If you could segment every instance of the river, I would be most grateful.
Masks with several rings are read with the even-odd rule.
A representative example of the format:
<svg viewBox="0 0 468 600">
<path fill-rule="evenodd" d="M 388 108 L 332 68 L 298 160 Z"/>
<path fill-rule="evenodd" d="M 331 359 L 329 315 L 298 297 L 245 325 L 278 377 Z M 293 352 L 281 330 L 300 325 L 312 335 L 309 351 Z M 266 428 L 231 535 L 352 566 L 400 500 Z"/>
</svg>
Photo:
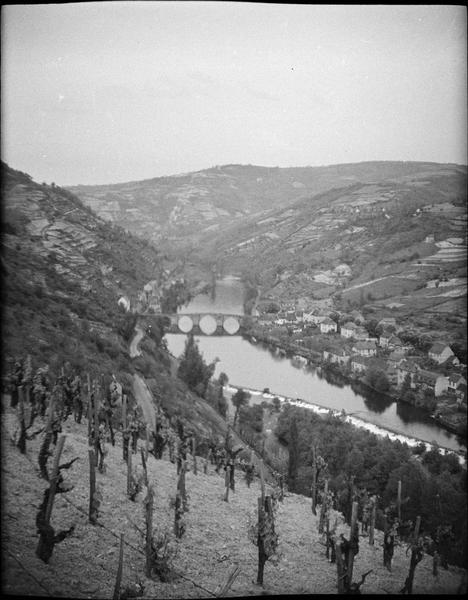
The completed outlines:
<svg viewBox="0 0 468 600">
<path fill-rule="evenodd" d="M 214 377 L 223 372 L 228 376 L 230 385 L 252 390 L 262 390 L 267 387 L 272 394 L 284 398 L 300 399 L 307 404 L 313 404 L 338 411 L 345 410 L 347 414 L 353 414 L 353 421 L 371 424 L 368 429 L 384 429 L 409 438 L 422 440 L 431 444 L 436 443 L 441 447 L 463 452 L 464 447 L 459 444 L 455 435 L 438 426 L 424 411 L 401 402 L 397 402 L 373 392 L 357 392 L 349 385 L 334 384 L 319 375 L 316 369 L 311 367 L 300 367 L 290 359 L 279 356 L 261 345 L 252 344 L 238 335 L 230 336 L 195 336 L 206 363 L 218 358 Z M 187 305 L 179 309 L 179 313 L 192 313 L 213 312 L 227 314 L 243 314 L 243 283 L 235 276 L 227 276 L 217 282 L 215 294 L 197 296 Z M 175 356 L 180 356 L 183 352 L 186 338 L 185 334 L 166 334 L 169 351 Z"/>
</svg>

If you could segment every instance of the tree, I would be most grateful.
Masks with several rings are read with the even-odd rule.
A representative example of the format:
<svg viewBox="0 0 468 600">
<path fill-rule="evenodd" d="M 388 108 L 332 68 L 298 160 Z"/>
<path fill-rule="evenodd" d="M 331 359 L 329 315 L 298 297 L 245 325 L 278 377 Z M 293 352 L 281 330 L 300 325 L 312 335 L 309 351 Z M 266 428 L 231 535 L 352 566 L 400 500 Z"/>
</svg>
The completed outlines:
<svg viewBox="0 0 468 600">
<path fill-rule="evenodd" d="M 207 366 L 199 350 L 198 345 L 195 341 L 193 334 L 189 334 L 185 346 L 184 353 L 181 359 L 178 370 L 178 376 L 186 383 L 189 388 L 200 396 L 204 397 L 207 389 L 208 383 L 214 372 L 218 358 Z"/>
<path fill-rule="evenodd" d="M 386 373 L 380 369 L 375 369 L 371 368 L 368 372 L 366 378 L 368 384 L 375 389 L 380 392 L 384 392 L 388 390 L 390 386 Z"/>
<path fill-rule="evenodd" d="M 281 402 L 279 398 L 278 397 L 274 397 L 272 401 L 273 407 L 275 412 L 280 412 L 281 404 Z"/>
<path fill-rule="evenodd" d="M 250 393 L 245 391 L 241 388 L 239 388 L 236 393 L 232 396 L 231 400 L 236 409 L 234 417 L 234 421 L 233 426 L 235 428 L 240 408 L 247 405 L 251 395 Z"/>
</svg>

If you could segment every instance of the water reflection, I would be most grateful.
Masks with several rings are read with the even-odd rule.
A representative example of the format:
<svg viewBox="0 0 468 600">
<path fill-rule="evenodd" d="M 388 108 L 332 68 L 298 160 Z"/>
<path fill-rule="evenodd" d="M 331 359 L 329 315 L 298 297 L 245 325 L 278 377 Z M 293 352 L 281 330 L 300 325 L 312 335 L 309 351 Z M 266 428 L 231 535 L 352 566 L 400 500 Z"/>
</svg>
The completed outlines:
<svg viewBox="0 0 468 600">
<path fill-rule="evenodd" d="M 382 414 L 392 405 L 394 401 L 386 395 L 370 389 L 366 386 L 357 382 L 352 382 L 350 386 L 354 393 L 363 396 L 365 406 L 372 412 Z"/>
</svg>

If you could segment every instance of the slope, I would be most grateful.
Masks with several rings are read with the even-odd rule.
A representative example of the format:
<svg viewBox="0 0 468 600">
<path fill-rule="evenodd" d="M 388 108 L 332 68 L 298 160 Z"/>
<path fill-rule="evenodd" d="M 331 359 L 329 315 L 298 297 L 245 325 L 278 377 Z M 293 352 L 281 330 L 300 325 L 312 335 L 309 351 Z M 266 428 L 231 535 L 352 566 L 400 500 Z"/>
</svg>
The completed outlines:
<svg viewBox="0 0 468 600">
<path fill-rule="evenodd" d="M 179 542 L 172 541 L 178 552 L 174 561 L 174 580 L 165 583 L 146 579 L 144 572 L 144 490 L 132 503 L 126 496 L 126 470 L 118 437 L 116 447 L 107 446 L 106 473 L 97 475 L 102 494 L 98 527 L 89 524 L 87 518 L 88 502 L 87 427 L 66 421 L 63 432 L 66 437 L 63 461 L 80 457 L 65 475 L 67 481 L 75 486 L 71 491 L 57 496 L 50 522 L 56 530 L 76 525 L 73 535 L 55 547 L 50 563 L 46 565 L 35 556 L 36 541 L 35 516 L 46 485 L 37 475 L 38 439 L 28 442 L 27 455 L 21 455 L 11 442 L 16 419 L 5 404 L 2 415 L 2 472 L 3 494 L 2 519 L 2 553 L 4 560 L 3 592 L 8 594 L 89 598 L 108 598 L 112 596 L 118 561 L 120 532 L 125 536 L 122 588 L 140 581 L 144 586 L 144 598 L 183 598 L 212 597 L 218 585 L 225 581 L 231 568 L 238 564 L 240 572 L 228 595 L 233 596 L 291 593 L 336 593 L 336 566 L 327 562 L 317 529 L 317 519 L 311 512 L 309 499 L 288 493 L 277 511 L 276 530 L 279 535 L 279 559 L 266 564 L 264 590 L 255 584 L 257 551 L 249 539 L 248 526 L 255 518 L 256 499 L 259 493 L 258 478 L 249 489 L 238 474 L 235 492 L 230 494 L 229 503 L 223 502 L 224 477 L 215 473 L 210 464 L 208 474 L 188 472 L 186 486 L 189 498 L 189 510 L 185 515 L 187 530 Z M 381 533 L 377 532 L 375 546 L 370 546 L 362 536 L 354 570 L 356 578 L 372 568 L 363 588 L 363 593 L 397 593 L 404 583 L 409 563 L 404 547 L 396 547 L 392 574 L 382 567 Z M 155 490 L 154 529 L 159 534 L 173 530 L 173 508 L 169 508 L 176 489 L 176 467 L 164 456 L 163 460 L 148 459 L 149 479 Z M 426 556 L 416 569 L 414 593 L 427 594 L 456 593 L 464 570 L 452 567 L 433 578 L 430 558 Z M 339 523 L 338 532 L 348 533 L 338 514 Z"/>
<path fill-rule="evenodd" d="M 131 231 L 160 243 L 165 240 L 169 240 L 169 246 L 196 247 L 206 234 L 220 231 L 234 223 L 241 223 L 246 219 L 259 219 L 264 211 L 277 208 L 283 208 L 301 198 L 308 198 L 333 188 L 347 186 L 353 183 L 372 183 L 391 178 L 410 178 L 419 173 L 429 175 L 441 172 L 452 173 L 463 172 L 464 168 L 453 165 L 439 165 L 434 163 L 396 162 L 389 161 L 325 166 L 292 168 L 264 167 L 252 165 L 223 165 L 196 172 L 120 184 L 93 186 L 83 185 L 69 188 L 86 204 L 90 206 L 100 215 L 127 228 Z"/>
<path fill-rule="evenodd" d="M 56 186 L 39 185 L 26 174 L 15 170 L 2 163 L 3 230 L 2 241 L 2 382 L 4 386 L 15 361 L 31 356 L 32 370 L 48 365 L 51 382 L 62 372 L 78 374 L 83 384 L 89 374 L 91 380 L 103 377 L 108 383 L 114 374 L 131 402 L 135 400 L 134 387 L 135 375 L 145 377 L 153 395 L 169 413 L 193 422 L 193 428 L 202 435 L 217 434 L 224 435 L 226 425 L 217 413 L 200 398 L 195 398 L 181 381 L 171 376 L 171 360 L 162 341 L 164 330 L 153 321 L 153 334 L 142 342 L 140 356 L 133 358 L 127 349 L 138 317 L 125 311 L 117 303 L 122 295 L 134 300 L 148 282 L 153 282 L 164 302 L 164 294 L 171 294 L 174 269 L 148 241 L 140 239 L 97 216 L 71 193 Z"/>
</svg>

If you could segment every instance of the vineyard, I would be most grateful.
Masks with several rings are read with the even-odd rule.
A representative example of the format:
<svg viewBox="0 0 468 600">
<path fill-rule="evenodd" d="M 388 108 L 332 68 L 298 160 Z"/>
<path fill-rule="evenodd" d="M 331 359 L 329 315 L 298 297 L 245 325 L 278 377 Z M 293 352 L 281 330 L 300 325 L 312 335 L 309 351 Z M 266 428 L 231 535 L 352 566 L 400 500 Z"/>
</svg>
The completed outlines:
<svg viewBox="0 0 468 600">
<path fill-rule="evenodd" d="M 461 593 L 466 587 L 466 571 L 457 567 L 442 568 L 433 557 L 424 552 L 416 521 L 411 543 L 402 543 L 391 529 L 384 533 L 374 528 L 373 510 L 358 522 L 357 501 L 351 505 L 350 526 L 334 508 L 327 486 L 312 498 L 289 492 L 267 473 L 258 457 L 237 447 L 228 433 L 222 450 L 189 435 L 179 421 L 170 420 L 155 406 L 156 432 L 135 426 L 135 410 L 115 381 L 109 385 L 61 373 L 44 404 L 36 375 L 33 385 L 22 385 L 2 396 L 2 469 L 3 499 L 2 522 L 3 590 L 4 594 L 88 598 L 183 598 L 289 594 L 344 593 L 384 594 L 403 593 L 434 594 Z M 321 458 L 314 455 L 314 470 Z"/>
</svg>

